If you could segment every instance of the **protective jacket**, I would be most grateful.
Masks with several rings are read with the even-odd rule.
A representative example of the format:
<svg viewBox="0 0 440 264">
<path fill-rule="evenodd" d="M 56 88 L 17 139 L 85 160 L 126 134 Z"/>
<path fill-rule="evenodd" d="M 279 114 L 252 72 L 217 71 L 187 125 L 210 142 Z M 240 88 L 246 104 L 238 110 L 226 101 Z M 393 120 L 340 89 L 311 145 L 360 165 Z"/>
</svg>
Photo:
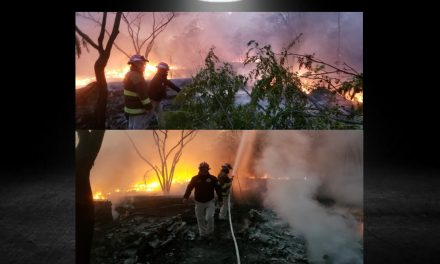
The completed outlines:
<svg viewBox="0 0 440 264">
<path fill-rule="evenodd" d="M 195 201 L 204 203 L 210 201 L 214 199 L 214 189 L 217 194 L 219 201 L 222 201 L 222 197 L 221 190 L 219 183 L 216 177 L 210 174 L 206 175 L 200 175 L 200 174 L 193 177 L 187 187 L 187 188 L 183 198 L 188 199 L 193 189 L 195 189 Z"/>
<path fill-rule="evenodd" d="M 149 98 L 156 101 L 160 101 L 164 99 L 165 99 L 166 95 L 167 95 L 166 90 L 167 87 L 169 87 L 177 92 L 181 92 L 181 89 L 169 80 L 167 78 L 167 74 L 163 72 L 159 71 L 155 75 L 149 83 L 148 86 L 148 90 L 147 88 Z"/>
<path fill-rule="evenodd" d="M 218 177 L 219 183 L 222 190 L 222 196 L 225 197 L 228 195 L 231 187 L 232 181 L 228 176 L 228 172 L 227 172 L 224 170 L 223 170 L 219 173 Z"/>
<path fill-rule="evenodd" d="M 131 115 L 137 115 L 145 113 L 152 108 L 151 100 L 148 96 L 147 91 L 147 85 L 142 73 L 138 71 L 133 67 L 126 75 L 123 81 L 124 89 L 124 96 L 125 104 L 124 113 Z"/>
</svg>

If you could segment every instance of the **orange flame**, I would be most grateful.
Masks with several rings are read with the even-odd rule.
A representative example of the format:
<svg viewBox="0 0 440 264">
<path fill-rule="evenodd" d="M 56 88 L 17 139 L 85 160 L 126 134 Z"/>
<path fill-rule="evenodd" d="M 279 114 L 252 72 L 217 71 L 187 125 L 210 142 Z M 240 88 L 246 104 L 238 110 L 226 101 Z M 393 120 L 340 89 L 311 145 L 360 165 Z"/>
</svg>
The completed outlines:
<svg viewBox="0 0 440 264">
<path fill-rule="evenodd" d="M 97 192 L 93 195 L 93 199 L 96 200 L 106 200 L 106 197 L 101 193 L 103 192 Z"/>
<path fill-rule="evenodd" d="M 363 92 L 355 94 L 354 98 L 355 100 L 356 101 L 360 103 L 363 103 Z"/>
<path fill-rule="evenodd" d="M 130 67 L 129 65 L 125 65 L 123 68 L 115 69 L 107 69 L 105 70 L 105 74 L 107 79 L 113 79 L 120 80 L 124 79 L 125 75 L 129 71 Z M 152 77 L 157 71 L 156 67 L 157 63 L 148 63 L 146 66 L 144 73 L 144 77 L 147 79 Z M 83 87 L 92 82 L 96 80 L 96 78 L 94 77 L 79 77 L 77 78 L 76 79 L 76 87 L 79 88 Z M 175 66 L 170 66 L 170 70 L 174 70 L 179 68 Z"/>
<path fill-rule="evenodd" d="M 114 194 L 116 195 L 124 193 L 145 193 L 156 194 L 162 192 L 161 186 L 154 172 L 150 172 L 147 176 L 147 181 L 137 181 L 126 188 L 119 188 L 115 189 L 111 192 L 106 193 L 109 197 Z M 179 163 L 176 167 L 171 185 L 175 184 L 186 185 L 195 174 L 194 168 L 197 168 L 197 165 L 192 165 L 184 163 Z M 103 200 L 108 199 L 100 192 L 94 192 L 94 200 Z"/>
</svg>

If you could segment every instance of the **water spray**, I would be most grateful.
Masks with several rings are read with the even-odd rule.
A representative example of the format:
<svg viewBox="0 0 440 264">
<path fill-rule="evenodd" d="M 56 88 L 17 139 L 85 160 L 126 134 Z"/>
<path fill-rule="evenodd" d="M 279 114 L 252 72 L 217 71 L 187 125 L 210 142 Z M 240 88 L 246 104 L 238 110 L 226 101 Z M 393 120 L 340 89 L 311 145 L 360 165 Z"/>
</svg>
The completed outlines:
<svg viewBox="0 0 440 264">
<path fill-rule="evenodd" d="M 235 176 L 241 160 L 246 143 L 250 141 L 251 137 L 251 132 L 254 132 L 252 131 L 243 131 L 235 160 L 232 173 L 232 176 Z M 232 236 L 234 243 L 235 249 L 236 251 L 237 263 L 240 264 L 240 256 L 239 251 L 232 224 L 231 211 L 230 205 L 231 205 L 230 199 L 233 187 L 233 184 L 231 184 L 231 190 L 229 191 L 228 198 L 228 208 L 229 222 Z M 241 188 L 239 185 L 240 189 L 240 193 L 241 192 Z M 237 179 L 239 183 L 238 177 L 237 175 Z"/>
</svg>

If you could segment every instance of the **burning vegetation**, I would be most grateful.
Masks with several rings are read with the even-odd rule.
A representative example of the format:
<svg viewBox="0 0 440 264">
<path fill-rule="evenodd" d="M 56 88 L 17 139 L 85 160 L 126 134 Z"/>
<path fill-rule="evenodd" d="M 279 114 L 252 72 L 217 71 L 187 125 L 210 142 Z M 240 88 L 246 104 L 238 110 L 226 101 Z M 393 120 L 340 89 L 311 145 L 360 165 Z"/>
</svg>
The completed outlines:
<svg viewBox="0 0 440 264">
<path fill-rule="evenodd" d="M 142 54 L 150 60 L 144 74 L 148 82 L 156 71 L 156 61 L 166 61 L 170 66 L 171 81 L 182 89 L 174 101 L 175 93 L 169 92 L 166 100 L 162 102 L 163 111 L 156 123 L 150 124 L 150 129 L 327 129 L 363 129 L 363 94 L 362 49 L 354 44 L 362 31 L 361 14 L 353 13 L 309 13 L 269 13 L 265 14 L 243 13 L 236 17 L 234 13 L 203 14 L 195 13 L 132 13 L 122 13 L 122 21 L 126 27 L 120 31 L 127 31 L 115 41 L 116 54 L 114 61 L 105 71 L 109 93 L 107 102 L 106 129 L 126 129 L 128 124 L 124 111 L 123 88 L 121 82 L 128 70 L 126 61 L 130 54 Z M 99 95 L 93 82 L 94 78 L 84 77 L 84 61 L 79 61 L 77 81 L 77 128 L 89 129 L 95 114 L 93 107 Z M 77 13 L 78 21 L 86 26 L 103 24 L 96 13 Z M 88 43 L 82 31 L 82 41 L 77 37 L 77 48 Z M 245 30 L 229 32 L 238 26 L 249 25 Z M 250 22 L 256 23 L 258 30 Z M 230 26 L 218 26 L 225 23 Z M 343 29 L 349 32 L 346 36 Z"/>
<path fill-rule="evenodd" d="M 187 183 L 196 173 L 199 161 L 207 161 L 211 166 L 211 174 L 216 175 L 221 163 L 230 162 L 233 166 L 233 176 L 231 217 L 242 263 L 362 263 L 363 247 L 362 178 L 362 131 L 199 131 L 181 152 L 179 161 L 175 166 L 174 178 L 168 191 L 160 184 L 158 176 L 145 161 L 158 168 L 162 166 L 155 140 L 154 132 L 168 136 L 165 149 L 172 149 L 189 131 L 129 131 L 107 131 L 100 154 L 97 159 L 91 178 L 95 201 L 95 231 L 92 263 L 143 263 L 192 263 L 205 262 L 214 263 L 235 262 L 236 255 L 228 222 L 215 219 L 215 238 L 209 241 L 199 241 L 193 204 L 182 204 L 182 197 Z M 173 167 L 168 159 L 168 168 Z"/>
</svg>

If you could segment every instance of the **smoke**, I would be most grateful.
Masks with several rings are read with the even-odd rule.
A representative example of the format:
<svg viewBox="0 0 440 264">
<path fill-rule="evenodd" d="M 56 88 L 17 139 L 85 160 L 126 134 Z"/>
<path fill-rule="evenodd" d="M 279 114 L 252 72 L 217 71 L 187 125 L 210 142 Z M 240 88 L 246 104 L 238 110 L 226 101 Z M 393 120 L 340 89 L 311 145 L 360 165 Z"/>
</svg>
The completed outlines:
<svg viewBox="0 0 440 264">
<path fill-rule="evenodd" d="M 205 56 L 212 46 L 216 47 L 215 52 L 222 61 L 233 62 L 244 58 L 247 48 L 246 44 L 251 40 L 255 40 L 262 45 L 270 44 L 275 51 L 279 52 L 281 48 L 287 46 L 299 33 L 304 34 L 300 42 L 293 47 L 293 52 L 314 54 L 319 58 L 334 64 L 338 58 L 337 52 L 339 47 L 342 60 L 362 72 L 363 50 L 363 17 L 362 13 L 343 12 L 339 13 L 319 12 L 276 13 L 254 12 L 185 12 L 179 14 L 158 37 L 149 58 L 152 63 L 166 61 L 178 67 L 173 74 L 174 77 L 190 77 L 203 65 Z M 93 66 L 98 54 L 90 47 L 90 53 L 84 52 L 77 61 L 77 76 L 93 76 Z M 118 69 L 126 66 L 127 58 L 114 47 L 107 69 Z M 77 16 L 76 20 L 79 27 L 95 39 L 99 32 L 99 28 L 96 24 L 81 17 Z M 125 25 L 121 23 L 120 31 L 116 43 L 129 53 L 133 53 L 131 46 L 131 41 L 127 34 Z M 146 13 L 143 34 L 149 34 L 148 30 L 151 26 L 151 13 Z M 340 24 L 338 28 L 338 15 Z M 114 16 L 110 14 L 110 19 Z"/>
<path fill-rule="evenodd" d="M 265 194 L 265 205 L 271 208 L 292 227 L 293 232 L 303 236 L 307 242 L 309 260 L 314 263 L 362 263 L 362 236 L 358 229 L 362 219 L 363 195 L 363 139 L 362 131 L 206 131 L 200 130 L 193 141 L 188 144 L 176 169 L 177 176 L 188 180 L 197 173 L 198 163 L 205 161 L 210 164 L 211 174 L 216 175 L 219 171 L 222 164 L 226 162 L 232 163 L 236 176 L 240 178 L 243 190 L 248 189 L 255 182 L 251 179 L 244 181 L 246 177 L 268 175 L 267 190 Z M 102 147 L 91 173 L 92 191 L 104 193 L 112 192 L 110 198 L 114 206 L 119 203 L 121 198 L 130 194 L 113 192 L 115 189 L 126 190 L 135 182 L 143 182 L 143 176 L 150 167 L 138 157 L 125 133 L 129 133 L 144 156 L 154 162 L 158 161 L 151 131 L 106 131 Z M 187 182 L 172 185 L 171 195 L 183 195 Z M 170 142 L 175 141 L 180 131 L 170 131 Z M 157 181 L 153 172 L 147 174 L 148 180 Z M 235 190 L 241 187 L 234 185 Z"/>
<path fill-rule="evenodd" d="M 278 215 L 291 224 L 292 230 L 306 239 L 309 258 L 313 263 L 356 263 L 363 263 L 361 242 L 362 238 L 357 229 L 359 224 L 347 206 L 362 208 L 362 135 L 362 131 L 271 131 L 268 135 L 268 143 L 259 162 L 258 169 L 271 175 L 268 183 L 265 204 L 274 209 Z M 319 202 L 317 197 L 323 195 L 335 201 L 335 205 L 329 206 Z"/>
<path fill-rule="evenodd" d="M 141 159 L 134 149 L 127 135 L 128 133 L 144 157 L 154 164 L 159 165 L 159 155 L 153 139 L 152 131 L 111 131 L 106 131 L 100 152 L 96 159 L 94 166 L 91 172 L 91 185 L 94 193 L 100 192 L 107 197 L 110 191 L 112 197 L 128 195 L 122 191 L 128 190 L 136 183 L 143 183 L 145 174 L 147 183 L 158 182 L 155 174 L 148 165 L 148 164 Z M 226 156 L 225 154 L 235 154 L 226 150 L 224 140 L 218 141 L 226 131 L 207 131 L 199 130 L 194 140 L 188 143 L 176 168 L 174 178 L 181 181 L 189 179 L 198 173 L 198 165 L 203 161 L 208 162 L 211 168 L 210 174 L 217 175 L 223 163 L 228 162 L 232 162 L 233 155 Z M 183 195 L 187 182 L 172 184 L 171 194 L 176 195 Z M 176 143 L 181 131 L 169 131 L 168 142 L 167 146 L 171 146 Z M 118 188 L 121 192 L 119 193 L 115 192 Z"/>
</svg>

